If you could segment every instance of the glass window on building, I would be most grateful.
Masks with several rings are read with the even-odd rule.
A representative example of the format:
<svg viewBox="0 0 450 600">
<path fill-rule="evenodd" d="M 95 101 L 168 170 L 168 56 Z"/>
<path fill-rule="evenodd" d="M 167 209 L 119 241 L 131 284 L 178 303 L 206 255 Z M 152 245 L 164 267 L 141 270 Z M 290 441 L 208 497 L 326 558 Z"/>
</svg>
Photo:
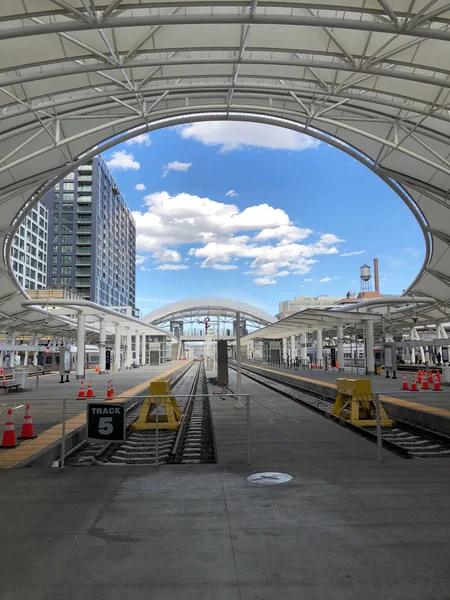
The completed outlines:
<svg viewBox="0 0 450 600">
<path fill-rule="evenodd" d="M 59 215 L 58 213 L 54 213 L 53 216 L 53 220 L 54 222 L 58 222 L 59 220 Z"/>
<path fill-rule="evenodd" d="M 58 234 L 54 234 L 53 237 L 53 241 L 54 243 L 58 243 Z"/>
<path fill-rule="evenodd" d="M 64 213 L 62 216 L 62 221 L 67 223 L 68 222 L 73 222 L 73 214 L 71 213 Z"/>
<path fill-rule="evenodd" d="M 60 280 L 61 284 L 64 285 L 70 285 L 72 281 L 72 278 L 70 277 L 61 277 Z"/>
<path fill-rule="evenodd" d="M 52 275 L 57 275 L 58 271 L 58 267 L 57 266 L 53 266 L 52 269 Z"/>
<path fill-rule="evenodd" d="M 72 212 L 73 210 L 73 204 L 67 203 L 63 203 L 62 206 L 62 210 L 64 213 L 68 212 Z"/>
<path fill-rule="evenodd" d="M 62 267 L 61 270 L 61 274 L 64 275 L 71 275 L 73 271 L 72 268 L 73 267 Z"/>
<path fill-rule="evenodd" d="M 52 277 L 52 286 L 55 287 L 58 283 L 58 278 L 56 277 Z"/>
<path fill-rule="evenodd" d="M 63 234 L 61 237 L 62 244 L 63 243 L 69 243 L 73 241 L 73 235 L 71 234 Z"/>
<path fill-rule="evenodd" d="M 71 255 L 67 255 L 65 256 L 61 256 L 61 258 L 60 263 L 63 265 L 72 264 L 72 257 Z M 57 262 L 56 260 L 55 262 Z"/>
<path fill-rule="evenodd" d="M 74 197 L 72 193 L 64 193 L 63 196 L 63 201 L 71 201 L 73 202 Z"/>
<path fill-rule="evenodd" d="M 58 202 L 54 202 L 54 211 L 56 212 L 60 211 L 59 210 L 60 203 Z"/>
<path fill-rule="evenodd" d="M 73 181 L 71 182 L 64 182 L 63 185 L 63 191 L 69 190 L 68 191 L 74 190 L 74 183 Z"/>
<path fill-rule="evenodd" d="M 64 223 L 63 225 L 62 223 L 61 230 L 62 234 L 71 233 L 73 232 L 73 223 Z"/>
<path fill-rule="evenodd" d="M 66 254 L 71 254 L 73 251 L 73 245 L 62 245 L 61 248 L 61 253 Z"/>
<path fill-rule="evenodd" d="M 52 262 L 53 264 L 57 264 L 58 262 L 58 257 L 57 255 L 53 255 L 52 258 Z"/>
<path fill-rule="evenodd" d="M 67 175 L 66 175 L 64 179 L 67 181 L 73 181 L 74 179 L 74 172 L 72 172 Z"/>
</svg>

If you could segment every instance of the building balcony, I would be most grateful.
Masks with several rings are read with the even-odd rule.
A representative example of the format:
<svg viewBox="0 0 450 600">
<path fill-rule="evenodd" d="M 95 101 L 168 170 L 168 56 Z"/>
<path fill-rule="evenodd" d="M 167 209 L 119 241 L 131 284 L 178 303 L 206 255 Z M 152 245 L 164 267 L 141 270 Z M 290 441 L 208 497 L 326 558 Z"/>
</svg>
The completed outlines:
<svg viewBox="0 0 450 600">
<path fill-rule="evenodd" d="M 91 264 L 91 258 L 79 257 L 77 257 L 76 262 L 76 266 L 92 265 Z"/>
<path fill-rule="evenodd" d="M 84 279 L 76 279 L 76 288 L 90 288 L 91 280 L 89 276 L 88 278 Z"/>
<path fill-rule="evenodd" d="M 92 212 L 92 207 L 90 202 L 86 204 L 78 204 L 77 207 L 77 213 L 87 213 L 91 214 Z"/>
<path fill-rule="evenodd" d="M 90 235 L 88 236 L 77 236 L 77 244 L 80 245 L 91 245 L 91 237 Z"/>
<path fill-rule="evenodd" d="M 76 251 L 76 255 L 80 255 L 91 256 L 91 253 L 90 246 L 85 246 L 81 247 L 77 247 Z"/>
</svg>

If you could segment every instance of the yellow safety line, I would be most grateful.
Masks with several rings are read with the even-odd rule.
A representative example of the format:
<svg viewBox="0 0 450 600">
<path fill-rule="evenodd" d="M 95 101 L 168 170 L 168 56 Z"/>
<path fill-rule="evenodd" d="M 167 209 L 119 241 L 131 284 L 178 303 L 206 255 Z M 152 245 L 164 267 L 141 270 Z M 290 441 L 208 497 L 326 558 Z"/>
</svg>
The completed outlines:
<svg viewBox="0 0 450 600">
<path fill-rule="evenodd" d="M 56 442 L 62 437 L 62 424 L 60 423 L 50 428 L 39 434 L 37 438 L 26 441 L 15 448 L 7 450 L 0 454 L 0 469 L 5 468 L 11 468 L 15 467 L 35 454 Z M 143 391 L 149 386 L 151 382 L 160 380 L 165 378 L 186 365 L 192 361 L 186 361 L 181 364 L 153 378 L 126 391 L 114 398 L 108 400 L 108 402 L 116 402 L 127 397 L 137 395 Z M 66 421 L 66 437 L 86 423 L 86 411 L 71 418 Z"/>
<path fill-rule="evenodd" d="M 426 405 L 397 398 L 380 394 L 380 399 L 385 402 L 409 407 L 419 411 L 432 413 L 441 415 L 446 417 L 450 417 L 450 411 L 448 410 Z M 336 389 L 337 385 L 317 379 L 307 378 L 282 371 L 256 366 L 248 363 L 242 363 L 243 367 L 246 364 L 251 367 L 255 366 L 257 369 L 272 373 L 285 374 L 291 378 L 309 382 L 317 384 L 318 383 L 324 386 Z"/>
</svg>

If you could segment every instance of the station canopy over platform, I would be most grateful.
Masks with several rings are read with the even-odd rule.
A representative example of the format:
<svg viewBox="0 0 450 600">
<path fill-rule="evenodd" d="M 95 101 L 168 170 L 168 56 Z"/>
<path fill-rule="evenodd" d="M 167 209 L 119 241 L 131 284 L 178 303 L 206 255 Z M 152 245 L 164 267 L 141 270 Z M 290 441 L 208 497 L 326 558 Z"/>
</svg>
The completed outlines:
<svg viewBox="0 0 450 600">
<path fill-rule="evenodd" d="M 23 307 L 33 307 L 24 314 L 23 319 L 28 319 L 28 321 L 21 322 L 20 326 L 24 327 L 26 322 L 27 333 L 39 333 L 43 331 L 52 335 L 59 335 L 66 337 L 75 336 L 77 328 L 77 315 L 81 312 L 85 314 L 86 334 L 88 340 L 97 341 L 99 333 L 100 321 L 104 320 L 106 324 L 106 334 L 112 338 L 115 334 L 115 324 L 132 329 L 133 336 L 135 333 L 169 338 L 177 344 L 178 339 L 168 332 L 136 318 L 86 300 L 64 299 L 51 298 L 46 305 L 36 306 L 40 300 L 33 299 L 22 301 Z"/>
<path fill-rule="evenodd" d="M 7 326 L 19 321 L 24 297 L 10 269 L 9 252 L 12 237 L 26 211 L 58 181 L 84 161 L 126 139 L 163 127 L 197 121 L 218 120 L 251 121 L 282 126 L 332 144 L 365 165 L 396 191 L 416 217 L 422 229 L 426 248 L 423 263 L 408 291 L 436 298 L 436 305 L 420 308 L 432 322 L 447 319 L 450 279 L 450 129 L 448 61 L 450 36 L 450 4 L 445 0 L 250 0 L 206 0 L 198 3 L 179 0 L 26 0 L 0 3 L 0 143 L 0 242 L 4 249 L 0 259 L 0 311 Z M 382 243 L 382 224 L 372 232 Z M 378 215 L 375 205 L 373 214 L 385 220 L 390 214 Z"/>
<path fill-rule="evenodd" d="M 241 320 L 244 319 L 249 326 L 260 327 L 276 322 L 276 318 L 264 311 L 256 307 L 246 303 L 224 298 L 194 298 L 185 300 L 178 301 L 159 308 L 143 317 L 143 320 L 154 325 L 161 325 L 175 321 L 194 321 L 200 317 L 223 317 L 232 321 L 236 319 L 236 311 L 240 312 Z"/>
<path fill-rule="evenodd" d="M 366 322 L 371 321 L 375 322 L 382 317 L 378 314 L 347 312 L 340 312 L 324 309 L 305 309 L 298 312 L 272 324 L 260 330 L 247 335 L 242 338 L 241 343 L 244 345 L 255 339 L 274 339 L 285 338 L 302 333 L 308 333 L 320 329 L 326 337 L 336 337 L 336 330 L 338 326 L 342 326 L 346 328 L 346 334 L 360 332 Z"/>
</svg>

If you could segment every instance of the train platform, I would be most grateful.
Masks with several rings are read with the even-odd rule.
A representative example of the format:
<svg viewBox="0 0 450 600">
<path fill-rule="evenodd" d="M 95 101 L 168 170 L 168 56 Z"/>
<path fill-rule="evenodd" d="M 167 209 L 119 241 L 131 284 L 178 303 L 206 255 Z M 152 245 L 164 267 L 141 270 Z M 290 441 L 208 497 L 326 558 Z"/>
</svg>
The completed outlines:
<svg viewBox="0 0 450 600">
<path fill-rule="evenodd" d="M 441 391 L 425 390 L 414 392 L 401 390 L 403 374 L 399 374 L 397 379 L 387 378 L 383 375 L 375 376 L 366 376 L 361 369 L 357 372 L 348 370 L 343 372 L 319 370 L 308 370 L 302 369 L 296 370 L 270 366 L 259 362 L 248 360 L 242 363 L 243 367 L 247 365 L 253 368 L 257 368 L 262 374 L 279 374 L 296 382 L 301 382 L 304 389 L 331 396 L 335 395 L 336 381 L 338 377 L 350 377 L 370 379 L 372 384 L 372 390 L 379 394 L 389 413 L 389 408 L 394 419 L 403 419 L 418 425 L 450 435 L 450 386 L 441 385 Z M 409 383 L 412 375 L 407 375 Z"/>
<path fill-rule="evenodd" d="M 251 394 L 252 440 L 252 466 L 235 453 L 230 423 L 242 413 L 231 399 L 213 401 L 212 410 L 220 463 L 205 465 L 166 465 L 162 467 L 91 467 L 66 469 L 20 469 L 1 471 L 0 510 L 4 517 L 0 540 L 3 550 L 0 598 L 7 600 L 52 600 L 58 596 L 68 599 L 127 600 L 275 600 L 444 600 L 450 596 L 449 558 L 450 542 L 448 538 L 450 479 L 449 460 L 405 460 L 383 451 L 384 463 L 377 462 L 376 446 L 260 385 L 244 377 L 242 391 Z M 251 474 L 276 470 L 293 476 L 292 481 L 279 485 L 251 484 L 246 479 Z"/>
<path fill-rule="evenodd" d="M 23 441 L 16 448 L 10 449 L 0 448 L 0 469 L 17 466 L 22 462 L 29 459 L 38 453 L 43 453 L 45 449 L 61 438 L 61 425 L 63 418 L 69 422 L 73 431 L 85 422 L 86 403 L 90 400 L 77 398 L 81 382 L 72 377 L 69 383 L 59 384 L 60 378 L 57 374 L 40 377 L 39 388 L 35 388 L 35 380 L 31 380 L 29 390 L 4 394 L 0 398 L 0 430 L 2 434 L 6 422 L 8 409 L 12 407 L 17 436 L 19 435 L 26 404 L 30 405 L 36 439 Z M 137 369 L 125 370 L 104 376 L 89 371 L 83 387 L 86 394 L 88 382 L 92 381 L 95 397 L 91 400 L 105 400 L 109 380 L 113 378 L 115 397 L 132 396 L 145 391 L 146 387 L 152 379 L 171 372 L 185 365 L 187 361 L 173 361 L 163 365 L 143 366 Z M 63 414 L 63 398 L 67 399 Z"/>
</svg>

